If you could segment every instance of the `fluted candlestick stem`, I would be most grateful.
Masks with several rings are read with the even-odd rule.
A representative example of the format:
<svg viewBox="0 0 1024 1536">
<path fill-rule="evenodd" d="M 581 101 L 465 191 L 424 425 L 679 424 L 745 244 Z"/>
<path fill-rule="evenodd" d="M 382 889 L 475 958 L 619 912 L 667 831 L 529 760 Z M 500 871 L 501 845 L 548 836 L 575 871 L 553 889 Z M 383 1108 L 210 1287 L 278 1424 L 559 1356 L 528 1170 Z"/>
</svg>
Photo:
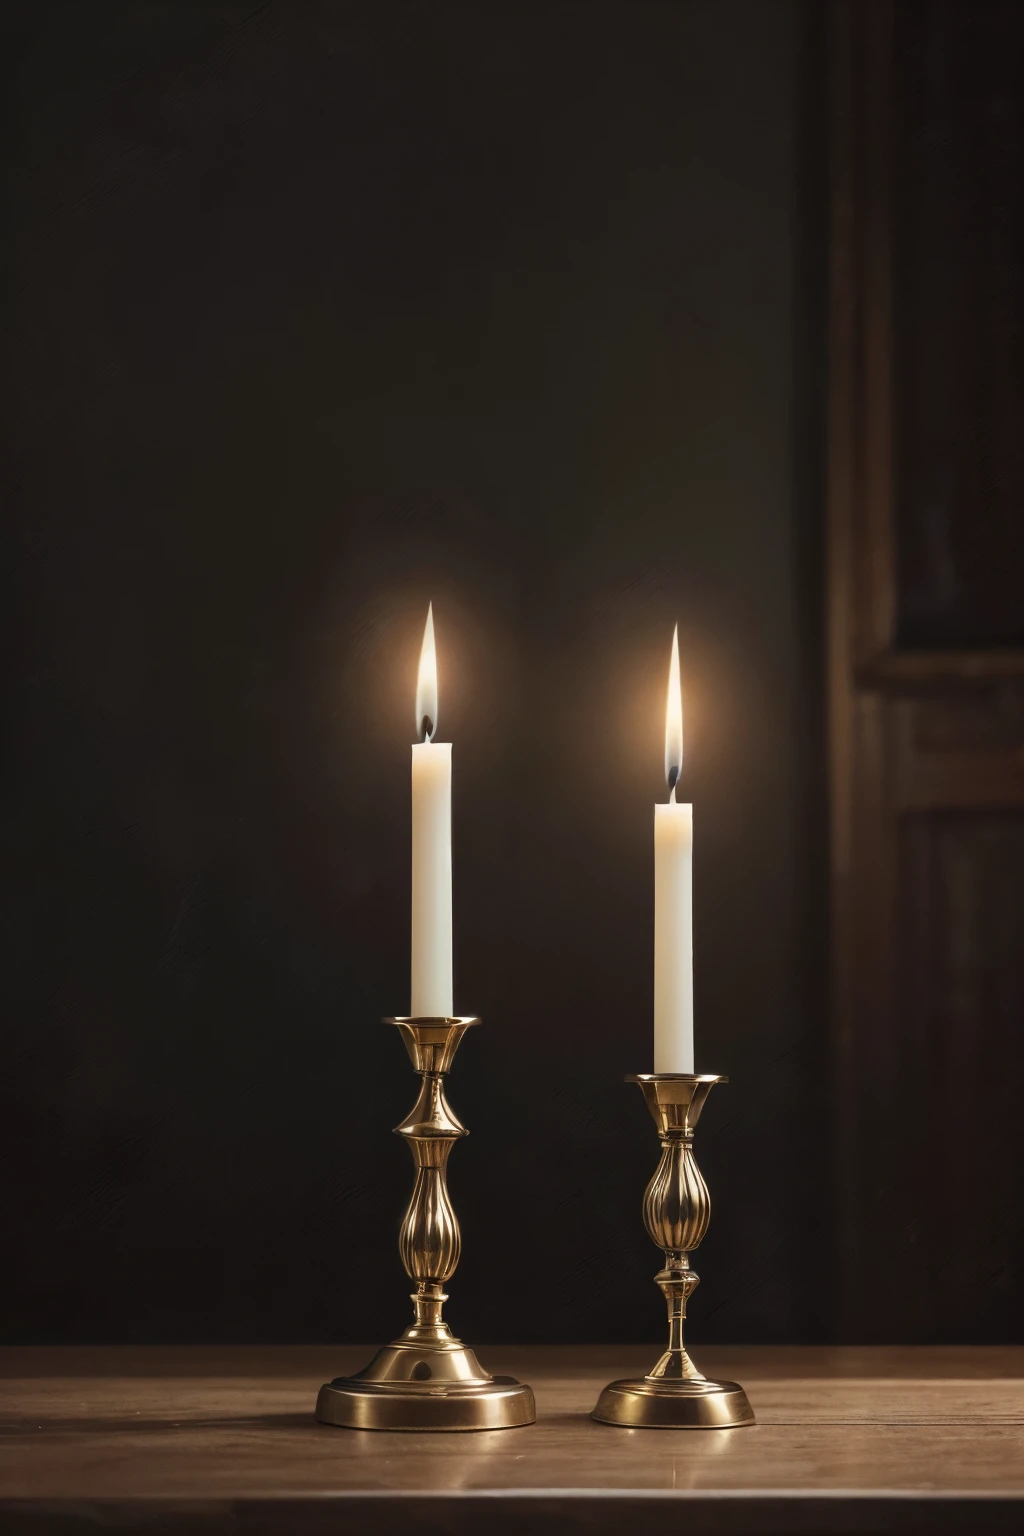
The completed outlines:
<svg viewBox="0 0 1024 1536">
<path fill-rule="evenodd" d="M 464 1430 L 515 1427 L 534 1422 L 535 1406 L 531 1389 L 509 1377 L 494 1378 L 481 1367 L 473 1350 L 454 1337 L 441 1311 L 448 1298 L 444 1286 L 457 1269 L 461 1251 L 461 1232 L 447 1189 L 447 1163 L 454 1144 L 468 1134 L 447 1103 L 443 1083 L 464 1032 L 479 1021 L 474 1018 L 389 1019 L 400 1030 L 410 1058 L 422 1081 L 416 1103 L 396 1131 L 408 1144 L 417 1172 L 399 1235 L 399 1255 L 412 1282 L 413 1322 L 354 1377 L 338 1378 L 321 1388 L 316 1411 L 320 1421 L 344 1427 L 399 1430 Z"/>
<path fill-rule="evenodd" d="M 639 1084 L 659 1131 L 661 1157 L 643 1198 L 644 1224 L 653 1242 L 663 1250 L 664 1263 L 654 1278 L 667 1301 L 668 1347 L 645 1378 L 610 1383 L 602 1393 L 592 1416 L 598 1421 L 628 1427 L 677 1428 L 722 1428 L 754 1423 L 744 1391 L 736 1383 L 708 1381 L 692 1362 L 683 1343 L 687 1303 L 700 1280 L 690 1265 L 689 1255 L 702 1241 L 710 1220 L 710 1196 L 693 1154 L 693 1132 L 711 1087 L 725 1078 L 667 1073 L 643 1075 L 626 1079 Z"/>
</svg>

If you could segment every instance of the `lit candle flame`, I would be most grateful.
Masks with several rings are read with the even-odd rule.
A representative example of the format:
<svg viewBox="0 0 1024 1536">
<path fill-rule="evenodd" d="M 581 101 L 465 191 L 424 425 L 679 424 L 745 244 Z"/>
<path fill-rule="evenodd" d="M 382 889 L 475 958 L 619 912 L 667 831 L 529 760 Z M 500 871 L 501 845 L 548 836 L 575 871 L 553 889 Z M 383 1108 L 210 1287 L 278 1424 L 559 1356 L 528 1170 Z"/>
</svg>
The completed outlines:
<svg viewBox="0 0 1024 1536">
<path fill-rule="evenodd" d="M 437 729 L 438 691 L 436 655 L 432 607 L 429 603 L 419 663 L 416 696 L 416 725 L 417 735 L 420 740 L 431 741 Z"/>
<path fill-rule="evenodd" d="M 675 803 L 677 783 L 681 773 L 683 757 L 683 726 L 678 637 L 678 625 L 676 625 L 673 637 L 666 705 L 665 750 L 665 772 L 670 791 L 670 803 Z"/>
</svg>

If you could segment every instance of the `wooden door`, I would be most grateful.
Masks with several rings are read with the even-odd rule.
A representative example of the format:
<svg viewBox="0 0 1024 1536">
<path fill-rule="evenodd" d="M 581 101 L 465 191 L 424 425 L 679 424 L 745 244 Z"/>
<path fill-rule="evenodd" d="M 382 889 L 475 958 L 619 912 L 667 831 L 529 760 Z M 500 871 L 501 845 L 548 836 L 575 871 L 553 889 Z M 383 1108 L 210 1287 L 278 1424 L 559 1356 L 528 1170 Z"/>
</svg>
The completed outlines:
<svg viewBox="0 0 1024 1536">
<path fill-rule="evenodd" d="M 833 15 L 828 587 L 835 1106 L 841 1248 L 840 1327 L 845 1338 L 881 1340 L 992 1340 L 1020 1338 L 1024 1243 L 1024 143 L 1024 5 L 943 0 L 888 3 L 837 3 Z"/>
</svg>

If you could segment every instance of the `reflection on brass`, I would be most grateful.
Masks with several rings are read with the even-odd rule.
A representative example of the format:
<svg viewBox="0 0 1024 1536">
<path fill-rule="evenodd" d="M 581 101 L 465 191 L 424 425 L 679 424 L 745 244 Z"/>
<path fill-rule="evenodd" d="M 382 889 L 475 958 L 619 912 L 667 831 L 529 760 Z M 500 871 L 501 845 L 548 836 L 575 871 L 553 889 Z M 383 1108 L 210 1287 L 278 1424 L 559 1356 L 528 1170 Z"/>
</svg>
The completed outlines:
<svg viewBox="0 0 1024 1536">
<path fill-rule="evenodd" d="M 320 1388 L 315 1417 L 326 1424 L 361 1429 L 420 1431 L 480 1430 L 522 1426 L 535 1421 L 533 1390 L 510 1377 L 491 1377 L 480 1365 L 474 1352 L 455 1338 L 441 1317 L 446 1285 L 458 1265 L 462 1235 L 447 1191 L 446 1166 L 453 1144 L 468 1134 L 447 1104 L 443 1082 L 465 1030 L 479 1022 L 478 1018 L 389 1018 L 399 1028 L 413 1065 L 423 1078 L 417 1102 L 395 1132 L 407 1140 L 416 1166 L 415 1186 L 400 1231 L 399 1250 L 403 1265 L 416 1287 L 413 1293 L 414 1321 L 398 1339 L 381 1349 L 364 1369 L 351 1378 L 338 1378 Z"/>
<path fill-rule="evenodd" d="M 683 1332 L 687 1302 L 700 1278 L 690 1266 L 689 1255 L 703 1239 L 710 1219 L 710 1197 L 692 1151 L 694 1130 L 711 1087 L 728 1079 L 711 1075 L 647 1074 L 626 1078 L 639 1084 L 658 1129 L 662 1148 L 661 1159 L 645 1193 L 643 1211 L 645 1226 L 653 1242 L 664 1251 L 664 1265 L 655 1278 L 666 1299 L 668 1314 L 668 1348 L 645 1378 L 611 1382 L 602 1392 L 592 1417 L 603 1423 L 636 1428 L 727 1428 L 753 1424 L 754 1417 L 743 1389 L 737 1383 L 709 1381 L 696 1368 L 684 1347 Z"/>
</svg>

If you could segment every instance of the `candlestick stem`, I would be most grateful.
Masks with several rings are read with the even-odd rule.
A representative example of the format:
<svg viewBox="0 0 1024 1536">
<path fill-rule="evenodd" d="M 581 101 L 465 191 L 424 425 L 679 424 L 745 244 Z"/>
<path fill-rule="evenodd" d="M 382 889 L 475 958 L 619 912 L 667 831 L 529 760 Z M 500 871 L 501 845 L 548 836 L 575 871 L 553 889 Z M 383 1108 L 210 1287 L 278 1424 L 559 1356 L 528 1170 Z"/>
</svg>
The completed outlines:
<svg viewBox="0 0 1024 1536">
<path fill-rule="evenodd" d="M 395 1131 L 407 1141 L 416 1167 L 414 1187 L 399 1233 L 399 1251 L 405 1271 L 413 1282 L 413 1322 L 354 1377 L 336 1379 L 321 1388 L 316 1411 L 320 1421 L 342 1427 L 400 1430 L 464 1430 L 514 1427 L 534 1422 L 535 1410 L 532 1390 L 509 1377 L 493 1377 L 481 1367 L 474 1352 L 454 1337 L 441 1312 L 448 1298 L 443 1288 L 456 1269 L 461 1251 L 461 1234 L 447 1188 L 446 1169 L 453 1145 L 468 1134 L 447 1104 L 443 1082 L 465 1030 L 480 1021 L 474 1018 L 406 1018 L 387 1020 L 398 1027 L 422 1084 L 415 1105 Z"/>
<path fill-rule="evenodd" d="M 755 1422 L 743 1388 L 732 1382 L 710 1381 L 696 1368 L 684 1345 L 684 1330 L 687 1302 L 700 1281 L 688 1257 L 705 1235 L 710 1219 L 710 1196 L 693 1154 L 694 1130 L 711 1087 L 725 1078 L 687 1074 L 645 1074 L 626 1079 L 639 1084 L 659 1131 L 661 1158 L 644 1195 L 643 1220 L 653 1242 L 664 1251 L 664 1263 L 654 1278 L 667 1301 L 668 1347 L 645 1378 L 612 1382 L 604 1389 L 592 1416 L 598 1421 L 626 1427 L 675 1428 L 733 1428 Z"/>
<path fill-rule="evenodd" d="M 686 1254 L 668 1251 L 665 1265 L 654 1278 L 667 1302 L 669 1340 L 667 1349 L 648 1375 L 650 1379 L 673 1379 L 700 1380 L 704 1379 L 687 1354 L 684 1344 L 684 1325 L 688 1298 L 699 1282 L 699 1277 L 689 1266 Z"/>
</svg>

